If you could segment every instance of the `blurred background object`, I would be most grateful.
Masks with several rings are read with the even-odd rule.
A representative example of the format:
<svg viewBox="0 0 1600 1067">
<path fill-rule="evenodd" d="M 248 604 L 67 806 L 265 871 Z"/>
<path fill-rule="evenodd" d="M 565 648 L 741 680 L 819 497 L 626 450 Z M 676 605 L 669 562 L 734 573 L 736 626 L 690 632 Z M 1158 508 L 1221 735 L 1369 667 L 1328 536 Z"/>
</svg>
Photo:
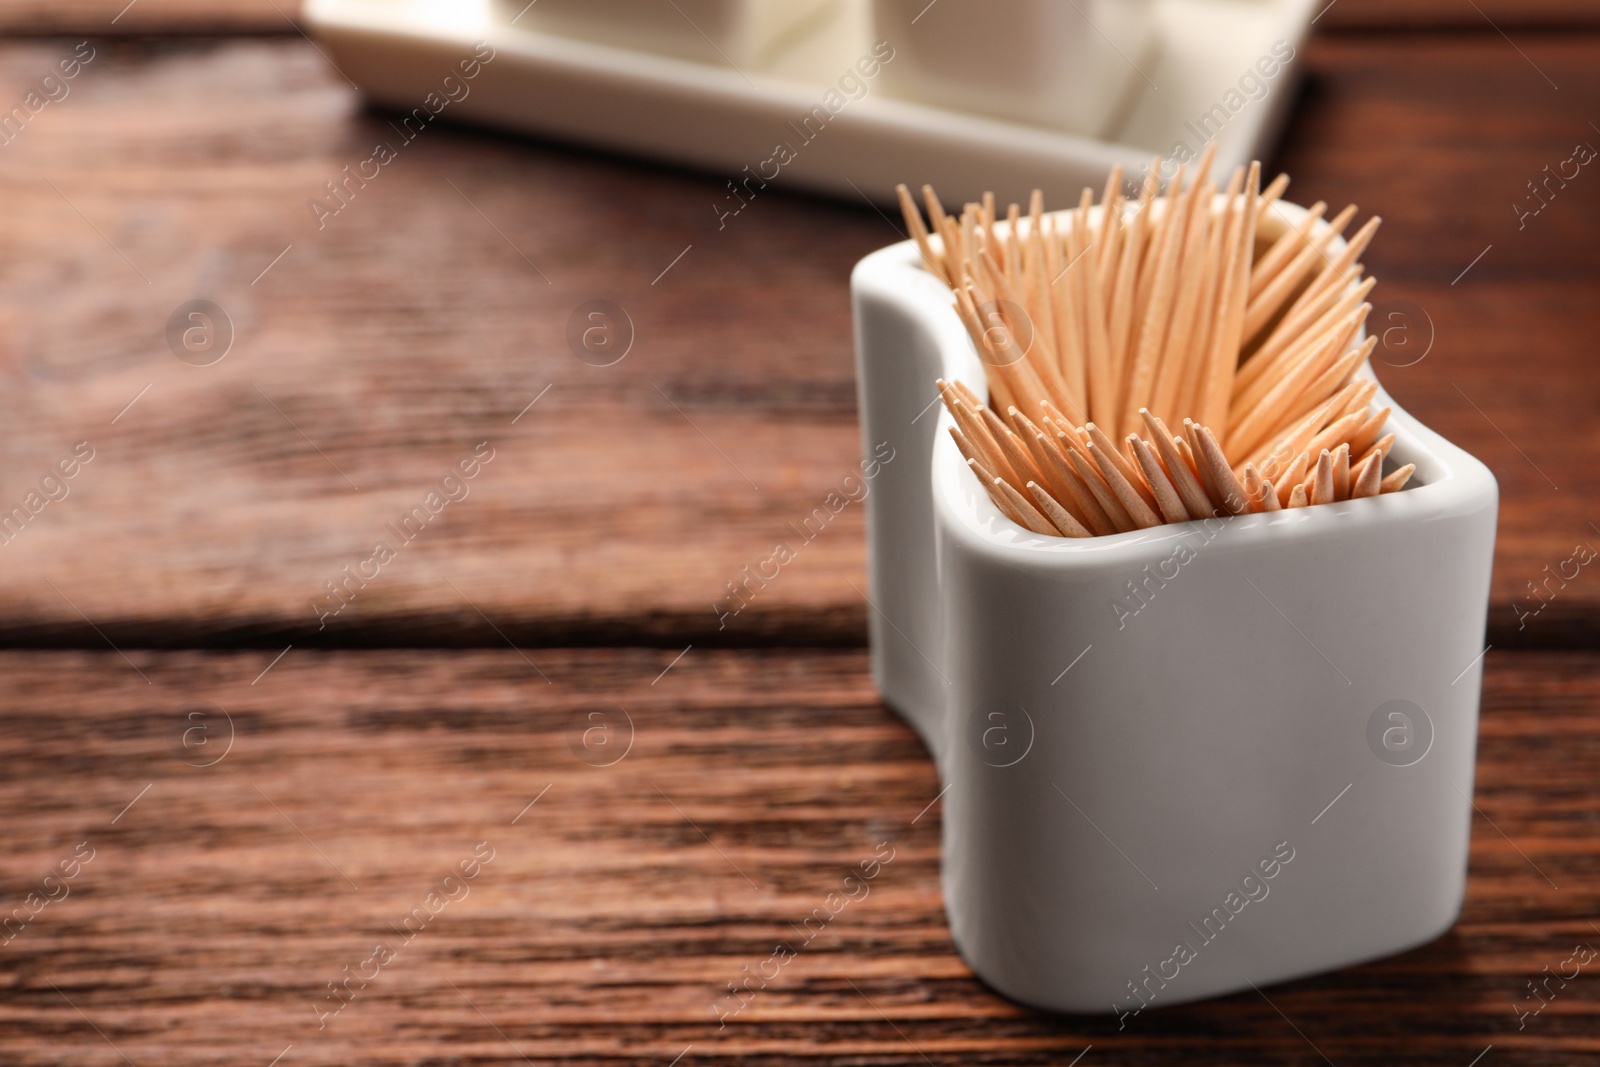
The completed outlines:
<svg viewBox="0 0 1600 1067">
<path fill-rule="evenodd" d="M 1002 4 L 977 0 L 872 0 L 877 36 L 899 43 L 900 60 L 887 77 L 891 92 L 903 97 L 1098 138 L 1113 129 L 1123 114 L 1144 68 L 1152 65 L 1155 37 L 1154 0 L 1087 0 L 1065 4 L 1051 0 L 1011 0 Z"/>
<path fill-rule="evenodd" d="M 888 205 L 899 181 L 931 182 L 956 205 L 993 190 L 1001 199 L 1024 201 L 1035 186 L 1057 201 L 1073 201 L 1084 184 L 1100 186 L 1114 164 L 1136 176 L 1156 154 L 1189 160 L 1215 142 L 1222 171 L 1269 153 L 1290 106 L 1303 66 L 1293 62 L 1316 11 L 1315 0 L 1012 0 L 998 5 L 962 0 L 853 0 L 785 5 L 781 19 L 760 0 L 684 4 L 681 0 L 541 0 L 518 7 L 513 0 L 307 0 L 305 19 L 333 62 L 375 102 L 403 110 L 414 109 L 477 41 L 487 42 L 497 60 L 456 107 L 457 117 L 611 150 L 768 181 Z"/>
</svg>

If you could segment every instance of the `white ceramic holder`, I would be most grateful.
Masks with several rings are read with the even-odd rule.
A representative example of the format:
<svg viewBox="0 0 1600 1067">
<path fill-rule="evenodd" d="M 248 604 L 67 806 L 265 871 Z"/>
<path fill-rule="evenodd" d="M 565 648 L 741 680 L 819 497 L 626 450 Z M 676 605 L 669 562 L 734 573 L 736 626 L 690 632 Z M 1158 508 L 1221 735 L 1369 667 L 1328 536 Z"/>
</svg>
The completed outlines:
<svg viewBox="0 0 1600 1067">
<path fill-rule="evenodd" d="M 909 241 L 865 257 L 852 274 L 860 404 L 866 452 L 888 441 L 902 458 L 883 468 L 867 505 L 873 676 L 886 701 L 918 731 L 937 761 L 943 793 L 943 889 L 955 943 L 979 977 L 1010 998 L 1054 1011 L 1117 1012 L 1128 1027 L 1142 1010 L 1294 978 L 1401 951 L 1436 938 L 1454 923 L 1464 891 L 1485 622 L 1497 508 L 1497 485 L 1485 466 L 1395 407 L 1389 427 L 1398 436 L 1388 464 L 1417 464 L 1410 487 L 1378 498 L 1180 524 L 1085 540 L 1039 537 L 997 511 L 961 458 L 932 384 L 942 375 L 987 396 L 983 370 L 942 282 L 924 270 Z M 1265 221 L 1263 239 L 1304 213 L 1286 204 Z"/>
</svg>

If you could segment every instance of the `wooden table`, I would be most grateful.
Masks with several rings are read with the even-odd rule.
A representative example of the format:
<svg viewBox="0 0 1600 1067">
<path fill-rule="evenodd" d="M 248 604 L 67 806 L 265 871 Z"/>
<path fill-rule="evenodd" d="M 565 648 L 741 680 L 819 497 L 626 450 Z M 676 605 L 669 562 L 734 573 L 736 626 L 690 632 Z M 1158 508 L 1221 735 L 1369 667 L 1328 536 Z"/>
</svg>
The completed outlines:
<svg viewBox="0 0 1600 1067">
<path fill-rule="evenodd" d="M 1600 18 L 1588 4 L 1338 0 L 1302 59 L 1310 74 L 1279 157 L 1298 200 L 1352 200 L 1387 219 L 1367 262 L 1427 356 L 1395 348 L 1379 374 L 1410 411 L 1491 464 L 1502 490 L 1468 898 L 1458 927 L 1421 950 L 1320 978 L 1117 1022 L 1033 1014 L 986 991 L 952 950 L 938 887 L 938 782 L 918 741 L 877 699 L 866 670 L 860 513 L 848 509 L 751 608 L 720 630 L 711 602 L 849 472 L 857 451 L 846 276 L 855 259 L 897 235 L 868 207 L 772 192 L 720 233 L 709 209 L 721 179 L 458 127 L 433 128 L 320 231 L 305 203 L 384 128 L 292 24 L 289 4 L 19 2 L 0 15 L 0 100 L 18 100 L 84 39 L 95 57 L 0 153 L 8 222 L 0 238 L 0 503 L 9 508 L 82 441 L 94 451 L 68 487 L 0 550 L 2 910 L 56 896 L 0 947 L 0 1062 L 15 1064 L 655 1063 L 1280 1063 L 1568 1064 L 1600 1061 L 1600 979 L 1587 969 L 1520 1030 L 1512 1003 L 1580 942 L 1599 942 L 1600 579 L 1587 568 L 1539 610 L 1527 589 L 1584 543 L 1598 543 L 1600 180 L 1585 170 L 1520 230 L 1510 204 L 1579 141 L 1600 142 Z M 896 851 L 883 877 L 725 1028 L 712 1004 L 880 841 Z M 474 449 L 494 454 L 449 506 L 334 618 L 324 588 Z M 574 359 L 564 337 L 574 307 L 596 297 L 621 303 L 638 329 L 629 358 L 604 369 Z M 168 318 L 199 297 L 226 311 L 232 348 L 209 367 L 178 361 L 168 348 Z M 383 941 L 394 954 L 343 1003 L 327 995 Z M 476 876 L 439 886 L 464 861 Z"/>
</svg>

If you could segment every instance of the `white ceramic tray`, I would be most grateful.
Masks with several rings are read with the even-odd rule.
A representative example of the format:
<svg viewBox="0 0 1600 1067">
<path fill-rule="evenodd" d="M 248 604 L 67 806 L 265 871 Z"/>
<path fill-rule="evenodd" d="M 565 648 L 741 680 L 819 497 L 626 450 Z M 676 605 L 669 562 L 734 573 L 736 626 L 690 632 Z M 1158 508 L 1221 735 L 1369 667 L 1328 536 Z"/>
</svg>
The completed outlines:
<svg viewBox="0 0 1600 1067">
<path fill-rule="evenodd" d="M 501 23 L 488 0 L 307 0 L 302 15 L 335 64 L 375 102 L 410 112 L 483 40 L 495 55 L 443 115 L 708 169 L 736 180 L 762 169 L 770 175 L 776 145 L 787 144 L 793 155 L 770 183 L 892 204 L 894 184 L 932 182 L 953 204 L 977 198 L 985 189 L 1019 203 L 1037 186 L 1055 203 L 1074 200 L 1082 186 L 1099 186 L 1114 163 L 1136 175 L 1156 153 L 1169 154 L 1179 141 L 1200 150 L 1199 120 L 1208 113 L 1224 119 L 1215 135 L 1220 171 L 1265 154 L 1288 110 L 1302 64 L 1300 53 L 1315 0 L 1158 0 L 1154 46 L 1140 61 L 1135 93 L 1103 141 L 892 99 L 877 79 L 805 137 L 798 125 L 874 47 L 870 11 L 865 0 L 848 0 L 833 19 L 763 66 L 719 66 L 543 34 Z M 1294 58 L 1272 77 L 1238 89 L 1278 41 L 1294 51 Z"/>
</svg>

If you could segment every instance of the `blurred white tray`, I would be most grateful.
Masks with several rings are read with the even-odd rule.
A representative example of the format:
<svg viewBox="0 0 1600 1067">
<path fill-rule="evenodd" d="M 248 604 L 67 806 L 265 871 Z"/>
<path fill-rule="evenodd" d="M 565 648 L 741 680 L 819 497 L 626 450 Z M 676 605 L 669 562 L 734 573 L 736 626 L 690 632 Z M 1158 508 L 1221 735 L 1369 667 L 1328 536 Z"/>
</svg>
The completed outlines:
<svg viewBox="0 0 1600 1067">
<path fill-rule="evenodd" d="M 409 112 L 419 106 L 480 40 L 495 50 L 464 98 L 445 107 L 441 117 L 482 123 L 701 168 L 734 180 L 763 166 L 782 142 L 794 155 L 770 184 L 892 203 L 894 184 L 931 182 L 954 205 L 993 189 L 1005 204 L 1039 186 L 1054 204 L 1074 201 L 1082 186 L 1099 186 L 1114 163 L 1134 174 L 1181 139 L 1198 150 L 1197 122 L 1280 40 L 1295 48 L 1295 58 L 1271 79 L 1266 97 L 1245 102 L 1216 135 L 1219 170 L 1267 153 L 1294 97 L 1314 0 L 1159 0 L 1157 42 L 1111 139 L 1103 141 L 892 99 L 873 81 L 866 96 L 848 103 L 808 142 L 796 125 L 873 45 L 870 13 L 863 0 L 852 0 L 831 23 L 764 68 L 717 66 L 542 34 L 498 23 L 487 0 L 306 0 L 302 16 L 339 69 L 377 103 Z"/>
</svg>

